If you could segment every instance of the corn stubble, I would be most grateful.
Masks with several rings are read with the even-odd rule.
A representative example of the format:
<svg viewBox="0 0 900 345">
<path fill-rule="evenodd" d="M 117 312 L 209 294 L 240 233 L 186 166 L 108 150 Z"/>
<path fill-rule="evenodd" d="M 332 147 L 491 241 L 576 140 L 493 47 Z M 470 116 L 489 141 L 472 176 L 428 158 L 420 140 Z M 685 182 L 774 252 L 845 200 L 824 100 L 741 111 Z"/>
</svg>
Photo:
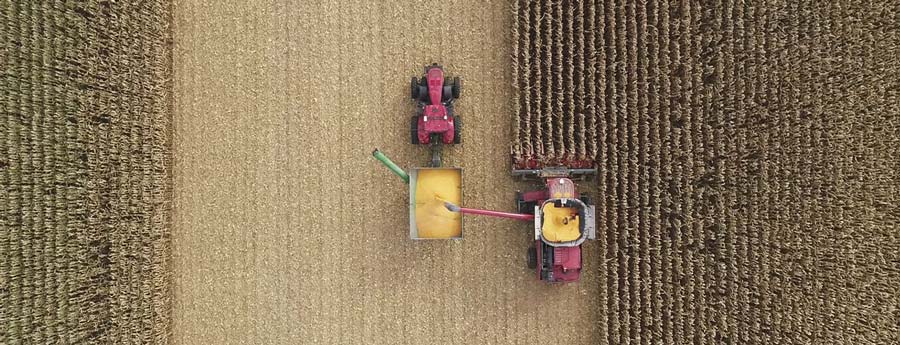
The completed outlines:
<svg viewBox="0 0 900 345">
<path fill-rule="evenodd" d="M 171 190 L 170 186 L 170 123 L 169 5 L 168 1 L 84 2 L 37 1 L 8 1 L 0 5 L 0 35 L 4 49 L 0 82 L 0 209 L 0 343 L 164 343 L 169 329 L 170 272 L 168 267 Z"/>
<path fill-rule="evenodd" d="M 889 4 L 833 5 L 826 2 L 649 1 L 517 1 L 514 51 L 516 94 L 515 138 L 512 149 L 514 162 L 536 160 L 547 166 L 573 159 L 595 161 L 599 169 L 597 200 L 601 247 L 605 257 L 599 268 L 606 284 L 599 297 L 604 312 L 597 324 L 603 343 L 628 344 L 685 343 L 891 343 L 898 335 L 896 286 L 900 278 L 900 214 L 897 210 L 900 193 L 900 68 L 893 62 L 900 49 L 900 27 L 889 25 L 900 13 Z"/>
</svg>

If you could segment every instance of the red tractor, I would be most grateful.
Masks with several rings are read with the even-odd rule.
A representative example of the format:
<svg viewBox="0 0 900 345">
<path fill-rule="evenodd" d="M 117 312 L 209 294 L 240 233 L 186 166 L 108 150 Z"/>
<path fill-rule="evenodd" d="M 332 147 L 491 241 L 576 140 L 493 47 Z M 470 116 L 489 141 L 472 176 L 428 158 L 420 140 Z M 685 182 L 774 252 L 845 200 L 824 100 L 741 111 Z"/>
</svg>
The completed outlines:
<svg viewBox="0 0 900 345">
<path fill-rule="evenodd" d="M 573 282 L 579 280 L 582 267 L 581 245 L 586 239 L 596 239 L 595 220 L 595 208 L 589 197 L 580 195 L 572 178 L 580 177 L 596 173 L 595 169 L 546 168 L 539 170 L 513 170 L 513 175 L 524 176 L 536 176 L 543 180 L 545 188 L 527 192 L 517 192 L 516 200 L 518 213 L 512 213 L 465 208 L 449 203 L 444 203 L 449 210 L 466 214 L 475 214 L 529 221 L 533 221 L 534 243 L 527 251 L 527 264 L 530 269 L 536 269 L 537 279 L 553 283 Z"/>
<path fill-rule="evenodd" d="M 457 76 L 451 80 L 446 80 L 443 68 L 436 63 L 425 67 L 424 77 L 420 78 L 413 77 L 411 81 L 411 98 L 416 102 L 416 115 L 412 116 L 410 121 L 411 143 L 415 144 L 430 145 L 432 152 L 432 167 L 440 167 L 440 157 L 441 145 L 459 144 L 461 140 L 460 133 L 460 121 L 459 116 L 455 115 L 453 107 L 455 100 L 460 97 L 461 87 L 460 80 Z"/>
</svg>

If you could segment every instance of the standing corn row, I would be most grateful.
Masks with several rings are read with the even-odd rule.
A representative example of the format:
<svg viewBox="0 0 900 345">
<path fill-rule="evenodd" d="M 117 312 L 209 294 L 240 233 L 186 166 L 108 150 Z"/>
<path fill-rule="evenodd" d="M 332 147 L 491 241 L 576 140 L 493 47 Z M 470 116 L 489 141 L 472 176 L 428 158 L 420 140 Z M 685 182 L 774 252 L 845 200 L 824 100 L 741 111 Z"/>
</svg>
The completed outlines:
<svg viewBox="0 0 900 345">
<path fill-rule="evenodd" d="M 517 1 L 515 62 L 517 97 L 514 167 L 537 167 L 551 165 L 596 166 L 599 171 L 597 206 L 601 280 L 599 338 L 608 344 L 717 343 L 890 342 L 899 331 L 888 306 L 896 307 L 893 284 L 900 279 L 900 272 L 890 264 L 899 261 L 900 237 L 895 229 L 900 217 L 890 206 L 900 203 L 896 175 L 900 127 L 898 83 L 900 70 L 893 61 L 900 46 L 898 27 L 882 25 L 899 15 L 896 5 L 834 6 L 826 2 L 656 1 L 593 0 Z"/>
<path fill-rule="evenodd" d="M 170 68 L 170 3 L 166 1 L 76 2 L 46 1 L 7 1 L 0 5 L 0 35 L 4 49 L 0 82 L 0 272 L 0 343 L 163 343 L 169 334 L 170 303 L 169 240 L 171 201 L 170 172 L 171 73 Z"/>
</svg>

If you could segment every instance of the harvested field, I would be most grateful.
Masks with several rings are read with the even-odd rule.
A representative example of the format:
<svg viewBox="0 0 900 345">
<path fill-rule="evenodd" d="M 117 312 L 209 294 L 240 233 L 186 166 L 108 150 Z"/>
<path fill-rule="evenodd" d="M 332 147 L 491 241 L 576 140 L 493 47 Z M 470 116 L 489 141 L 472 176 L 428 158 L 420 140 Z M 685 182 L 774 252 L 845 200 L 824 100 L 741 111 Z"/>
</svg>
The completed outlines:
<svg viewBox="0 0 900 345">
<path fill-rule="evenodd" d="M 518 90 L 513 154 L 519 164 L 554 164 L 574 157 L 598 162 L 600 173 L 599 191 L 603 258 L 598 272 L 603 276 L 598 329 L 601 344 L 697 343 L 895 343 L 900 333 L 900 302 L 896 291 L 900 277 L 900 199 L 900 70 L 895 61 L 900 49 L 899 9 L 895 3 L 788 1 L 747 2 L 719 1 L 647 2 L 595 1 L 518 1 L 515 52 Z"/>
<path fill-rule="evenodd" d="M 529 187 L 510 178 L 509 145 L 513 138 L 511 31 L 513 20 L 510 4 L 501 2 L 479 3 L 448 1 L 324 2 L 295 1 L 259 6 L 242 1 L 184 1 L 175 3 L 176 77 L 175 272 L 174 342 L 182 344 L 272 343 L 383 344 L 555 343 L 596 344 L 600 281 L 597 245 L 588 246 L 583 284 L 551 287 L 541 283 L 524 267 L 529 225 L 508 220 L 467 218 L 464 224 L 464 240 L 414 242 L 408 238 L 408 187 L 370 156 L 376 146 L 403 167 L 424 166 L 430 158 L 427 148 L 409 145 L 409 120 L 415 109 L 409 98 L 409 78 L 421 74 L 426 63 L 441 62 L 450 75 L 462 76 L 463 90 L 456 109 L 463 121 L 462 145 L 445 150 L 445 164 L 463 167 L 463 203 L 501 210 L 514 210 L 515 189 Z"/>
<path fill-rule="evenodd" d="M 169 38 L 169 5 L 168 1 L 73 2 L 45 1 L 4 1 L 0 6 L 0 65 L 0 229 L 0 344 L 139 343 L 162 343 L 168 338 L 171 303 L 169 245 L 171 195 L 170 170 L 171 79 Z"/>
</svg>

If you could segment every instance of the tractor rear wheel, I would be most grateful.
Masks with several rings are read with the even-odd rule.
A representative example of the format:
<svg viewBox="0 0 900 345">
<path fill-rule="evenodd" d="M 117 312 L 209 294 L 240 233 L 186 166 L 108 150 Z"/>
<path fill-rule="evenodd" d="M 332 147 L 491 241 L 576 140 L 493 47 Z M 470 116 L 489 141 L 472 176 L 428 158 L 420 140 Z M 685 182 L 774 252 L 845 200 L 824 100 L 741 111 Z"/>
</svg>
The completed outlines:
<svg viewBox="0 0 900 345">
<path fill-rule="evenodd" d="M 453 116 L 454 124 L 454 138 L 453 143 L 456 144 L 460 144 L 461 142 L 461 121 L 459 116 Z"/>
<path fill-rule="evenodd" d="M 537 258 L 536 247 L 534 246 L 530 246 L 527 251 L 527 267 L 530 269 L 536 269 L 537 265 Z"/>
<path fill-rule="evenodd" d="M 459 77 L 455 77 L 453 78 L 452 87 L 452 97 L 457 100 L 460 96 L 461 92 L 461 82 Z"/>
<path fill-rule="evenodd" d="M 411 143 L 415 145 L 419 145 L 418 130 L 418 116 L 412 116 L 411 119 L 410 129 L 411 137 Z"/>
</svg>

